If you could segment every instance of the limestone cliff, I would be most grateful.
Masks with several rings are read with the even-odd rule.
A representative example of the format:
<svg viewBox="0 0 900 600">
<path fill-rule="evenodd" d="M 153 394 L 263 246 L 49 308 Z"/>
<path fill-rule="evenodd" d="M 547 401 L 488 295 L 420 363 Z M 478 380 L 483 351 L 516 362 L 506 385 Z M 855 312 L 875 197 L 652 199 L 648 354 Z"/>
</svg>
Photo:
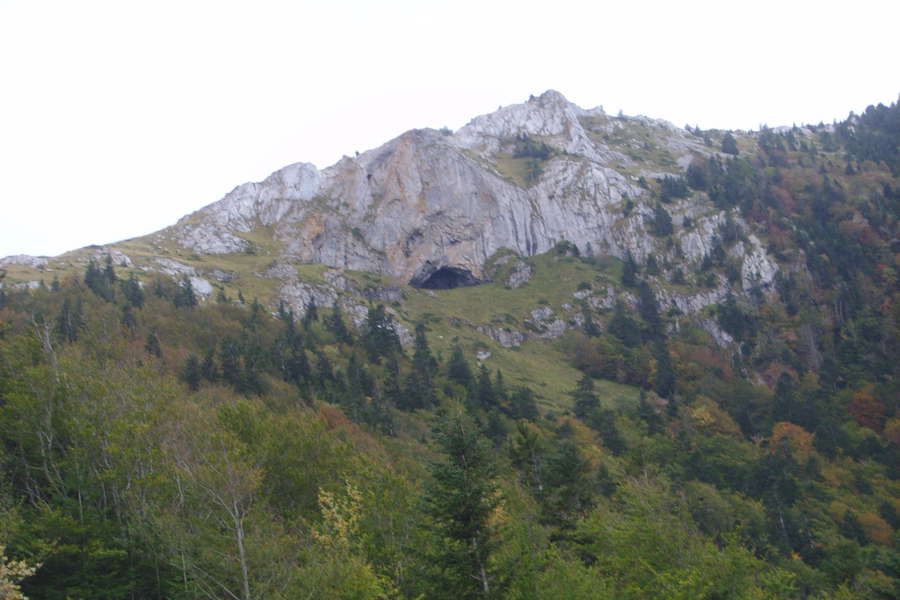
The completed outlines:
<svg viewBox="0 0 900 600">
<path fill-rule="evenodd" d="M 266 227 L 279 246 L 280 259 L 384 274 L 421 287 L 449 287 L 476 283 L 488 277 L 484 265 L 499 249 L 508 248 L 525 257 L 545 252 L 561 241 L 572 242 L 583 252 L 624 257 L 629 253 L 640 263 L 652 255 L 663 264 L 699 263 L 711 251 L 726 216 L 708 204 L 686 199 L 667 206 L 676 227 L 671 240 L 655 238 L 649 227 L 655 202 L 645 182 L 670 174 L 680 174 L 693 157 L 713 152 L 693 135 L 670 124 L 641 117 L 608 117 L 601 108 L 584 110 L 567 101 L 560 93 L 551 90 L 538 97 L 476 118 L 454 134 L 427 129 L 410 131 L 381 146 L 320 171 L 310 164 L 300 162 L 281 169 L 262 182 L 240 185 L 222 199 L 183 219 L 170 231 L 182 246 L 200 254 L 234 253 L 249 249 L 248 233 Z M 770 285 L 777 268 L 753 234 L 728 251 L 741 265 L 742 287 Z M 677 305 L 694 309 L 690 300 L 679 299 Z M 690 229 L 679 226 L 690 221 Z"/>
</svg>

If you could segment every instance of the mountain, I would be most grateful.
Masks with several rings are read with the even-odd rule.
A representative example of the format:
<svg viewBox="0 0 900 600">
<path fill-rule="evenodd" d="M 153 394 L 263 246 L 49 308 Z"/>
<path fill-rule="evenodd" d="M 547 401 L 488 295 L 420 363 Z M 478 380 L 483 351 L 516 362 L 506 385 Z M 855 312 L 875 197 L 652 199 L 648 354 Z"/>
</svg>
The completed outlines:
<svg viewBox="0 0 900 600">
<path fill-rule="evenodd" d="M 660 208 L 657 190 L 666 177 L 680 177 L 691 162 L 726 156 L 694 134 L 664 122 L 641 117 L 609 117 L 599 108 L 582 110 L 553 90 L 535 98 L 476 118 L 456 133 L 417 129 L 353 158 L 347 157 L 321 172 L 308 162 L 289 165 L 260 182 L 240 185 L 220 200 L 180 220 L 178 224 L 146 238 L 111 246 L 118 265 L 135 263 L 143 269 L 191 275 L 200 294 L 211 294 L 210 278 L 228 287 L 240 270 L 221 268 L 217 257 L 259 253 L 279 261 L 266 273 L 283 280 L 269 301 L 281 298 L 301 314 L 311 297 L 330 304 L 337 297 L 333 285 L 311 287 L 294 278 L 290 265 L 311 263 L 387 276 L 398 283 L 426 289 L 472 285 L 492 280 L 491 259 L 506 251 L 523 258 L 543 254 L 562 242 L 574 244 L 583 255 L 632 258 L 643 265 L 651 255 L 662 268 L 659 277 L 670 278 L 675 268 L 694 270 L 717 249 L 724 226 L 740 229 L 742 240 L 726 249 L 740 275 L 739 285 L 732 286 L 719 275 L 714 285 L 700 289 L 659 289 L 661 305 L 692 314 L 723 299 L 730 288 L 742 295 L 755 288 L 769 294 L 778 266 L 753 230 L 739 217 L 696 196 L 670 199 Z M 659 218 L 672 220 L 673 235 L 655 235 L 655 222 Z M 34 260 L 8 257 L 5 263 L 22 265 Z M 515 270 L 520 284 L 525 266 Z M 593 304 L 609 302 L 590 297 Z"/>
<path fill-rule="evenodd" d="M 575 106 L 554 90 L 474 119 L 458 131 L 416 130 L 322 170 L 300 162 L 236 189 L 164 230 L 106 246 L 90 246 L 55 257 L 12 256 L 0 260 L 0 593 L 41 598 L 626 598 L 894 598 L 900 596 L 900 388 L 897 377 L 900 352 L 900 104 L 874 106 L 834 124 L 713 132 Z"/>
</svg>

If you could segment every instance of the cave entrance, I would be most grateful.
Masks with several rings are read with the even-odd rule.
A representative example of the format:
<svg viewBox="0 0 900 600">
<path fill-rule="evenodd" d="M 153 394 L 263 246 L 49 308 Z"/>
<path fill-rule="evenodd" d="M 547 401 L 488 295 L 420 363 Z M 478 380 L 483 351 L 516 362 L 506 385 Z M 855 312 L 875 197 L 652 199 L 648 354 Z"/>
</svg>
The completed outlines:
<svg viewBox="0 0 900 600">
<path fill-rule="evenodd" d="M 453 289 L 459 287 L 478 285 L 479 281 L 474 277 L 470 271 L 458 267 L 444 266 L 432 272 L 429 276 L 419 283 L 417 287 L 425 289 Z"/>
</svg>

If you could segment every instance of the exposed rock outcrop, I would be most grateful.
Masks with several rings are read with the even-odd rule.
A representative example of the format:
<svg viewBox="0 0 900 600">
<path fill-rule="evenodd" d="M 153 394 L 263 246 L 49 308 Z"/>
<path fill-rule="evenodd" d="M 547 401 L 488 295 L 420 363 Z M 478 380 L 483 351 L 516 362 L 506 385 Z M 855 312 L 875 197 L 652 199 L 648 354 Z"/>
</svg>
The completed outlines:
<svg viewBox="0 0 900 600">
<path fill-rule="evenodd" d="M 656 238 L 652 225 L 656 201 L 645 181 L 684 170 L 694 156 L 713 154 L 696 137 L 666 122 L 640 117 L 609 117 L 600 109 L 583 110 L 552 90 L 540 96 L 476 118 L 452 135 L 428 129 L 409 131 L 378 148 L 344 159 L 321 171 L 309 163 L 290 164 L 261 182 L 240 185 L 219 201 L 187 217 L 162 235 L 199 254 L 254 252 L 257 231 L 266 231 L 278 261 L 320 263 L 331 267 L 384 274 L 425 289 L 443 289 L 476 284 L 493 278 L 485 269 L 493 256 L 505 249 L 518 258 L 544 253 L 564 240 L 593 255 L 633 256 L 640 265 L 652 256 L 659 263 L 698 265 L 720 248 L 722 227 L 740 220 L 694 198 L 668 204 L 675 230 L 669 239 Z M 739 265 L 741 291 L 769 288 L 778 269 L 759 239 L 746 231 L 727 248 L 729 260 Z M 723 297 L 727 283 L 718 279 L 714 290 L 691 296 L 671 294 L 664 301 L 684 312 L 695 312 Z M 316 297 L 326 303 L 335 298 L 295 281 L 285 272 L 283 277 L 273 272 L 265 276 L 284 279 L 283 295 L 295 305 Z M 514 289 L 531 279 L 531 267 L 519 258 L 513 269 L 505 269 L 504 285 Z M 534 319 L 528 325 L 542 336 L 559 336 L 566 326 L 562 319 Z M 364 298 L 393 301 L 399 290 L 356 290 Z M 586 298 L 594 307 L 609 307 L 613 296 Z M 347 283 L 334 278 L 327 287 L 341 291 Z M 645 159 L 638 154 L 650 147 L 656 153 Z"/>
</svg>

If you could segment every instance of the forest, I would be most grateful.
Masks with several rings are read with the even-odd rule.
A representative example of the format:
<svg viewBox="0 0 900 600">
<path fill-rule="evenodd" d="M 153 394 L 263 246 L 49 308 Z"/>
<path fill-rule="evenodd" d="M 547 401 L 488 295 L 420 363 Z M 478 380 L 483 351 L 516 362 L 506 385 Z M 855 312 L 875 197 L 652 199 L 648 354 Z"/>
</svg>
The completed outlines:
<svg viewBox="0 0 900 600">
<path fill-rule="evenodd" d="M 645 184 L 658 198 L 651 227 L 660 239 L 672 234 L 667 204 L 691 194 L 735 216 L 720 230 L 717 246 L 696 271 L 677 269 L 667 285 L 708 287 L 716 274 L 737 279 L 726 250 L 751 229 L 764 232 L 769 251 L 783 265 L 773 294 L 728 295 L 709 315 L 735 342 L 730 350 L 714 349 L 703 330 L 673 311 L 661 311 L 656 292 L 661 265 L 625 259 L 618 284 L 639 300 L 602 311 L 583 305 L 581 327 L 558 340 L 559 351 L 578 372 L 557 400 L 476 358 L 472 348 L 457 340 L 435 351 L 434 320 L 411 323 L 412 343 L 401 345 L 391 304 L 372 303 L 359 327 L 339 307 L 308 304 L 300 315 L 282 303 L 221 293 L 202 302 L 188 279 L 135 272 L 107 260 L 90 263 L 84 272 L 31 289 L 0 286 L 0 598 L 67 599 L 489 598 L 886 599 L 900 597 L 900 388 L 898 384 L 900 160 L 900 105 L 874 107 L 833 126 L 759 132 L 753 153 L 723 137 L 724 157 L 696 158 L 683 175 Z M 561 242 L 552 258 L 599 269 L 597 257 Z M 612 403 L 598 385 L 605 380 L 633 388 L 634 402 Z M 549 152 L 522 141 L 522 157 Z"/>
</svg>

